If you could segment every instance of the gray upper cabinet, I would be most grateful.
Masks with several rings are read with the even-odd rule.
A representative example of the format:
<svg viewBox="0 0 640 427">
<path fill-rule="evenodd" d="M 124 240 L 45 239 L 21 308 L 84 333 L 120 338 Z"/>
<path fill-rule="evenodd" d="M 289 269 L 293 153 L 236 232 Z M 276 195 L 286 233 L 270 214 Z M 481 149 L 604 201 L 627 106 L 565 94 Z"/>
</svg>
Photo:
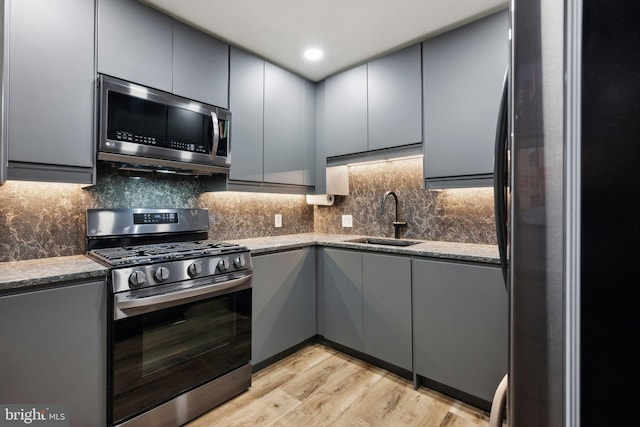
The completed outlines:
<svg viewBox="0 0 640 427">
<path fill-rule="evenodd" d="M 59 404 L 67 407 L 71 427 L 101 427 L 107 424 L 107 285 L 103 280 L 72 283 L 66 283 L 61 287 L 0 297 L 0 340 L 3 344 L 0 368 L 0 376 L 4 384 L 0 387 L 0 403 L 18 403 Z"/>
<path fill-rule="evenodd" d="M 316 84 L 307 80 L 303 80 L 303 144 L 304 156 L 303 185 L 308 186 L 316 186 L 317 163 L 316 158 L 316 114 L 317 110 L 316 105 Z"/>
<path fill-rule="evenodd" d="M 422 143 L 421 45 L 417 44 L 397 52 L 325 79 L 325 153 L 326 157 L 354 154 L 413 144 Z"/>
<path fill-rule="evenodd" d="M 302 185 L 304 180 L 304 168 L 303 117 L 304 80 L 297 76 L 272 64 L 265 62 L 264 121 L 264 181 L 266 182 Z"/>
<path fill-rule="evenodd" d="M 486 403 L 491 401 L 496 388 L 507 371 L 508 343 L 508 300 L 500 268 L 488 266 L 414 259 L 413 266 L 414 365 L 416 374 L 463 392 Z"/>
<path fill-rule="evenodd" d="M 367 68 L 365 64 L 331 77 L 325 80 L 325 155 L 329 157 L 366 151 L 368 146 L 367 125 Z"/>
<path fill-rule="evenodd" d="M 504 79 L 508 63 L 508 11 L 502 11 L 424 42 L 423 47 L 424 87 L 424 175 L 426 188 L 438 188 L 476 186 L 490 186 L 492 182 L 495 135 Z"/>
<path fill-rule="evenodd" d="M 422 142 L 421 48 L 419 43 L 402 50 L 368 63 L 368 150 L 374 150 Z"/>
<path fill-rule="evenodd" d="M 228 108 L 228 66 L 229 48 L 227 44 L 135 0 L 98 0 L 98 72 L 162 90 L 184 97 L 224 108 Z"/>
<path fill-rule="evenodd" d="M 228 108 L 229 50 L 229 45 L 178 21 L 174 21 L 173 62 L 173 93 L 192 99 L 224 108 Z"/>
<path fill-rule="evenodd" d="M 229 179 L 236 181 L 242 181 L 255 184 L 257 189 L 262 189 L 271 184 L 288 186 L 283 191 L 290 191 L 293 186 L 300 188 L 313 186 L 315 182 L 315 87 L 313 83 L 246 52 L 232 47 L 230 58 L 230 83 L 229 96 L 232 115 L 232 164 Z"/>
<path fill-rule="evenodd" d="M 173 19 L 168 16 L 137 1 L 131 0 L 98 0 L 98 72 L 106 74 L 169 92 L 172 92 L 173 36 Z"/>
<path fill-rule="evenodd" d="M 264 60 L 238 49 L 232 47 L 230 54 L 230 74 L 229 103 L 232 114 L 231 134 L 232 142 L 231 148 L 232 156 L 232 163 L 229 177 L 234 180 L 263 182 L 263 162 L 264 80 Z"/>
<path fill-rule="evenodd" d="M 254 286 L 252 292 L 253 307 L 252 324 L 252 364 L 255 365 L 280 354 L 316 335 L 316 277 L 315 250 L 311 248 L 297 250 L 253 256 Z"/>
<path fill-rule="evenodd" d="M 93 0 L 15 0 L 4 2 L 4 31 L 5 47 L 3 60 L 7 73 L 3 75 L 5 92 L 2 137 L 6 152 L 7 179 L 92 183 L 93 179 L 94 153 L 94 20 L 95 12 Z"/>
<path fill-rule="evenodd" d="M 367 253 L 363 253 L 363 311 L 364 333 L 364 353 L 407 370 L 412 371 L 411 265 L 411 259 L 405 257 Z"/>
<path fill-rule="evenodd" d="M 326 80 L 317 83 L 315 87 L 315 141 L 316 147 L 315 156 L 316 154 L 315 162 L 316 166 L 315 171 L 315 192 L 319 194 L 326 194 L 326 156 L 326 119 L 325 115 L 326 111 L 325 105 L 326 101 L 325 90 L 326 84 Z"/>
</svg>

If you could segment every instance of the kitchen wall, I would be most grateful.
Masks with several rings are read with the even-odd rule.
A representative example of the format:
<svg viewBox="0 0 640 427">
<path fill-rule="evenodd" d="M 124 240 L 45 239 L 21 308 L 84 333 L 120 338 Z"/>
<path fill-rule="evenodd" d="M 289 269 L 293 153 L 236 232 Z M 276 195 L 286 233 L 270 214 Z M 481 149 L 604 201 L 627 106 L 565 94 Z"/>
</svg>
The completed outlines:
<svg viewBox="0 0 640 427">
<path fill-rule="evenodd" d="M 197 207 L 209 209 L 211 226 L 210 237 L 216 240 L 297 233 L 313 231 L 313 207 L 307 205 L 304 196 L 243 193 L 202 193 L 200 181 L 195 178 L 168 175 L 136 174 L 118 171 L 101 165 L 97 172 L 97 185 L 84 188 L 80 185 L 9 181 L 0 187 L 0 262 L 38 258 L 81 254 L 85 252 L 85 219 L 86 209 L 127 207 L 154 208 L 164 207 L 187 208 Z M 283 214 L 283 228 L 274 228 L 274 213 Z"/>
<path fill-rule="evenodd" d="M 403 233 L 404 238 L 494 244 L 493 195 L 491 189 L 448 190 L 440 192 L 425 191 L 422 187 L 422 160 L 418 158 L 350 166 L 350 196 L 337 196 L 333 207 L 308 206 L 304 196 L 229 192 L 202 193 L 200 180 L 194 178 L 146 174 L 137 175 L 101 166 L 98 170 L 97 185 L 83 188 L 79 185 L 8 181 L 0 187 L 0 262 L 85 253 L 85 209 L 128 207 L 152 208 L 163 207 L 189 208 L 194 207 L 210 209 L 210 238 L 218 240 L 312 232 L 393 236 L 394 199 L 388 198 L 384 214 L 380 214 L 380 203 L 384 191 L 395 190 L 399 197 L 400 217 L 408 222 L 408 227 Z M 352 214 L 353 228 L 341 228 L 342 214 Z M 283 228 L 274 228 L 274 216 L 277 212 L 283 215 Z"/>
<path fill-rule="evenodd" d="M 316 232 L 329 233 L 362 234 L 366 235 L 394 237 L 394 230 L 392 224 L 395 218 L 395 202 L 392 196 L 387 197 L 384 214 L 380 212 L 383 194 L 390 189 L 398 194 L 400 218 L 408 222 L 408 227 L 402 231 L 402 237 L 414 239 L 462 242 L 469 243 L 496 244 L 493 202 L 493 190 L 489 188 L 461 189 L 438 191 L 425 191 L 423 187 L 422 158 L 405 159 L 349 166 L 350 196 L 337 196 L 333 206 L 315 206 L 314 227 Z M 353 228 L 343 228 L 341 225 L 343 214 L 353 215 Z"/>
</svg>

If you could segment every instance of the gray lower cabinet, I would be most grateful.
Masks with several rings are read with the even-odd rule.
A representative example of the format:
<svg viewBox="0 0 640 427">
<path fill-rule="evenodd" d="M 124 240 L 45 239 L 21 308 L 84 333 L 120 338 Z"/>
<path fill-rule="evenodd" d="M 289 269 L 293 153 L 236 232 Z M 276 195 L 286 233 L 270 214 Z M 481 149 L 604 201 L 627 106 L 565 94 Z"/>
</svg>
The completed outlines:
<svg viewBox="0 0 640 427">
<path fill-rule="evenodd" d="M 252 294 L 252 363 L 255 365 L 292 347 L 316 335 L 316 264 L 314 247 L 296 250 L 253 256 L 253 272 L 254 276 Z"/>
<path fill-rule="evenodd" d="M 84 281 L 62 287 L 0 297 L 0 340 L 2 347 L 0 354 L 0 377 L 2 381 L 0 388 L 0 402 L 23 404 L 54 404 L 66 406 L 72 427 L 103 427 L 106 423 L 107 386 L 106 382 L 107 352 L 107 302 L 106 283 L 102 281 Z"/>
<path fill-rule="evenodd" d="M 411 259 L 406 257 L 367 253 L 362 253 L 363 267 L 363 312 L 364 334 L 364 353 L 407 370 L 411 372 L 412 367 L 411 286 Z"/>
<path fill-rule="evenodd" d="M 337 343 L 364 353 L 363 299 L 362 295 L 363 289 L 362 255 L 360 252 L 335 249 L 324 249 L 322 258 L 323 296 L 323 329 L 324 337 Z"/>
<path fill-rule="evenodd" d="M 508 63 L 508 14 L 505 10 L 466 25 L 423 42 L 424 139 L 424 175 L 426 188 L 437 188 L 480 186 L 491 186 L 492 182 L 495 135 L 504 79 Z"/>
<path fill-rule="evenodd" d="M 323 334 L 327 339 L 410 371 L 412 367 L 411 345 L 411 259 L 399 256 L 332 249 L 325 249 L 322 259 L 323 303 Z"/>
<path fill-rule="evenodd" d="M 4 82 L 2 143 L 5 144 L 7 168 L 7 179 L 89 183 L 93 182 L 94 150 L 94 78 L 94 23 L 95 9 L 93 0 L 9 0 L 4 2 L 4 20 L 2 35 L 5 41 L 5 48 L 2 53 L 5 66 Z"/>
<path fill-rule="evenodd" d="M 415 259 L 412 266 L 413 286 L 414 369 L 416 374 L 488 402 L 492 400 L 496 388 L 507 371 L 508 343 L 508 302 L 501 271 L 498 267 Z"/>
</svg>

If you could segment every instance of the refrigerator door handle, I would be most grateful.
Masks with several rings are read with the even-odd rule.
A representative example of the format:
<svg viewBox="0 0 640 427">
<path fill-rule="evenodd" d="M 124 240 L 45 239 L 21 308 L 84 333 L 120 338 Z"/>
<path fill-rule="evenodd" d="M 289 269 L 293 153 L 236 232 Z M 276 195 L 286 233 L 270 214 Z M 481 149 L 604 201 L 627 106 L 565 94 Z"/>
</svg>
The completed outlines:
<svg viewBox="0 0 640 427">
<path fill-rule="evenodd" d="M 501 427 L 503 424 L 503 420 L 505 415 L 506 401 L 507 395 L 508 375 L 505 375 L 499 384 L 494 395 L 491 407 L 490 418 L 488 427 Z"/>
<path fill-rule="evenodd" d="M 500 261 L 506 289 L 509 290 L 508 279 L 507 236 L 507 214 L 508 168 L 508 79 L 508 67 L 504 79 L 502 97 L 498 116 L 495 141 L 494 162 L 494 210 L 496 225 L 496 233 L 500 257 Z"/>
</svg>

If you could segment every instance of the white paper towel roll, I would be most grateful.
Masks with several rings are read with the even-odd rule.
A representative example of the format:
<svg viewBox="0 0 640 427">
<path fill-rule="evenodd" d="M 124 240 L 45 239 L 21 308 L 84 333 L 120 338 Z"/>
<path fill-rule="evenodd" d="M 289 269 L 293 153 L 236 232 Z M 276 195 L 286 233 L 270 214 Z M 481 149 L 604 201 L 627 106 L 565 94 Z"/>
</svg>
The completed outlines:
<svg viewBox="0 0 640 427">
<path fill-rule="evenodd" d="M 334 202 L 334 195 L 326 194 L 314 194 L 312 195 L 306 195 L 306 200 L 307 204 L 312 205 L 331 206 Z"/>
</svg>

